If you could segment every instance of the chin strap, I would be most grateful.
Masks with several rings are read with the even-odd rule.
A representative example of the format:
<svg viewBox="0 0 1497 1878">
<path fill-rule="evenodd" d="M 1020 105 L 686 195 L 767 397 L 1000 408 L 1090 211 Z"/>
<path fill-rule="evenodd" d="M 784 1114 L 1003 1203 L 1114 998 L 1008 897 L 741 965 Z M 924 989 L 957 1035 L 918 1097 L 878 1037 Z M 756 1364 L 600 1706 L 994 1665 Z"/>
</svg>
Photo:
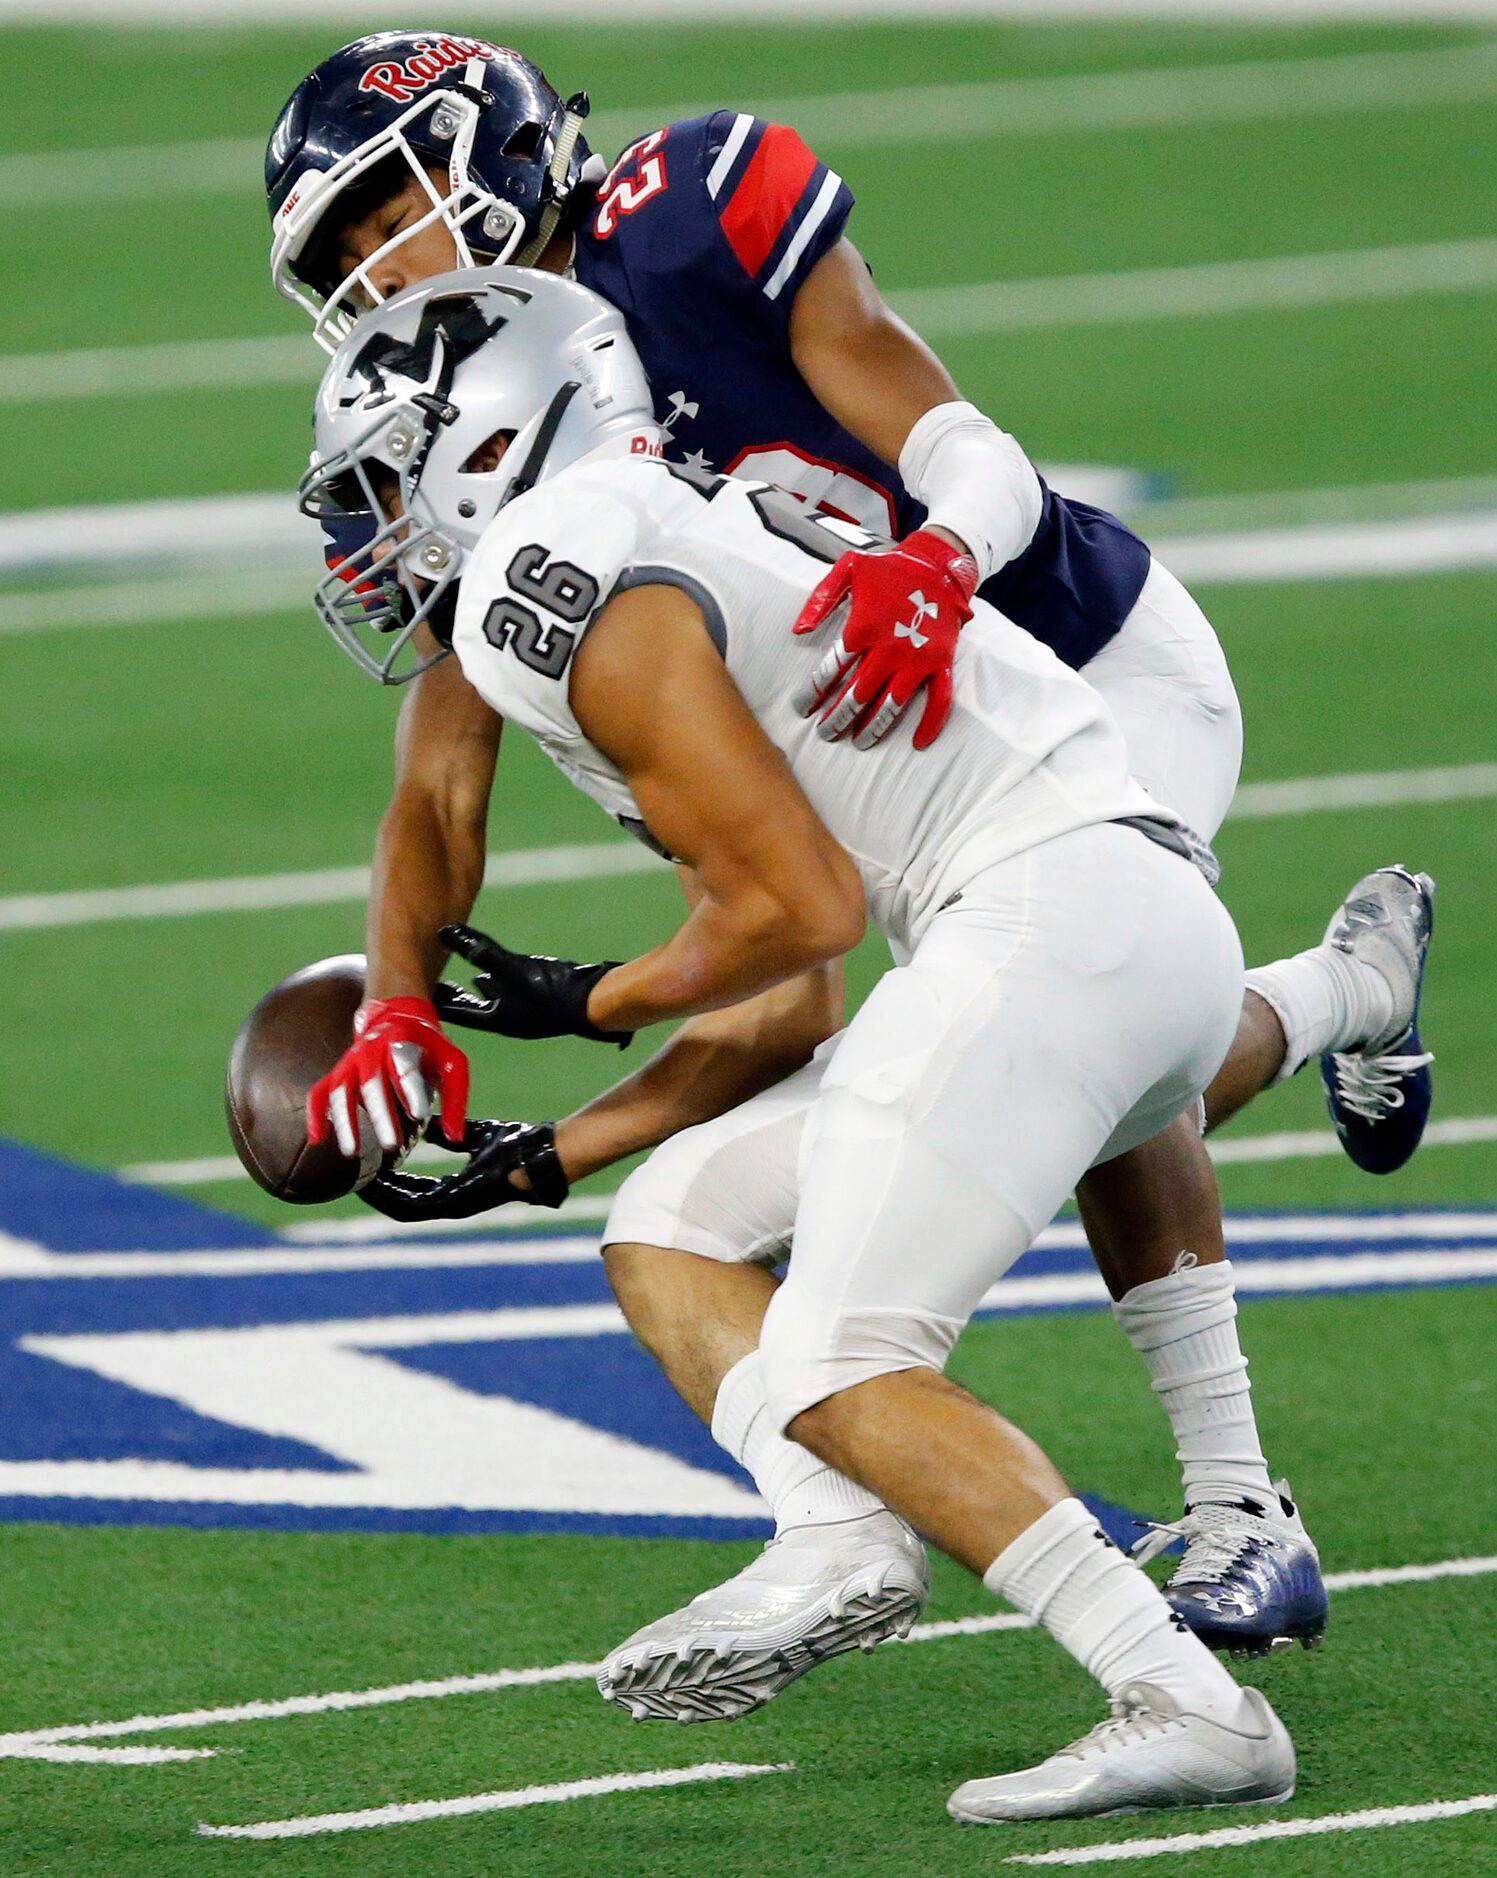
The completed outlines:
<svg viewBox="0 0 1497 1878">
<path fill-rule="evenodd" d="M 544 414 L 524 463 L 505 493 L 501 507 L 534 487 L 538 480 L 567 406 L 582 387 L 577 381 L 568 381 L 559 388 Z"/>
<path fill-rule="evenodd" d="M 536 237 L 514 256 L 514 264 L 524 266 L 534 266 L 555 235 L 570 194 L 567 179 L 573 152 L 588 110 L 586 94 L 580 94 L 566 105 L 547 174 L 551 187 L 551 195 L 542 212 Z"/>
</svg>

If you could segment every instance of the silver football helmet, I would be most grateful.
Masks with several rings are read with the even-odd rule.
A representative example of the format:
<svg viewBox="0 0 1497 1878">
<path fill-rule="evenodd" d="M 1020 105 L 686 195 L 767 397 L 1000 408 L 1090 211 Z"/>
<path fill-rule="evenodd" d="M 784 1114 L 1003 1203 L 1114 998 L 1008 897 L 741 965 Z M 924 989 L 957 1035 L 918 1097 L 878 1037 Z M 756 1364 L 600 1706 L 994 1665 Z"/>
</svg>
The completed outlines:
<svg viewBox="0 0 1497 1878">
<path fill-rule="evenodd" d="M 645 373 L 618 310 L 588 290 L 556 274 L 504 266 L 453 272 L 415 285 L 367 314 L 333 354 L 315 401 L 315 453 L 299 488 L 300 506 L 336 535 L 359 531 L 362 544 L 335 562 L 315 590 L 314 603 L 321 621 L 360 667 L 385 684 L 403 684 L 446 654 L 402 658 L 423 621 L 444 642 L 456 583 L 480 536 L 505 503 L 601 447 L 659 455 L 660 439 Z M 497 467 L 488 467 L 484 446 L 497 437 L 506 443 Z"/>
</svg>

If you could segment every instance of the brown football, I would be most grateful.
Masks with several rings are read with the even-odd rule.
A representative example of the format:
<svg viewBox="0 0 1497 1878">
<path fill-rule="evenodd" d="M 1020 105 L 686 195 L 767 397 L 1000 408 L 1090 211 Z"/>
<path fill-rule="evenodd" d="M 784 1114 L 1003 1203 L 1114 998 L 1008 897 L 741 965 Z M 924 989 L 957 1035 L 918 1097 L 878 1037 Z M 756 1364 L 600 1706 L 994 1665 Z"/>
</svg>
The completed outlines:
<svg viewBox="0 0 1497 1878">
<path fill-rule="evenodd" d="M 241 1163 L 260 1186 L 278 1198 L 296 1204 L 318 1204 L 344 1196 L 376 1173 L 383 1159 L 361 1108 L 359 1112 L 361 1158 L 357 1161 L 345 1159 L 332 1136 L 316 1147 L 307 1142 L 304 1105 L 311 1087 L 332 1068 L 351 1043 L 354 1014 L 363 996 L 365 964 L 363 955 L 341 955 L 307 966 L 275 986 L 250 1012 L 231 1049 L 225 1087 L 225 1109 L 229 1131 Z"/>
</svg>

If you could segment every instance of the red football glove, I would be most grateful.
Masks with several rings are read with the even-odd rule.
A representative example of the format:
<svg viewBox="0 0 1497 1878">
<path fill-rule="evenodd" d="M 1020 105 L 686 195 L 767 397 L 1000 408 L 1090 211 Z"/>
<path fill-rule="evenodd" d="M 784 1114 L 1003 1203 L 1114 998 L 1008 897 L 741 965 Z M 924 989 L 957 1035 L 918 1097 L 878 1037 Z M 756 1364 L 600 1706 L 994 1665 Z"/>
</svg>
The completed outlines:
<svg viewBox="0 0 1497 1878">
<path fill-rule="evenodd" d="M 793 628 L 798 635 L 814 632 L 845 602 L 848 610 L 834 644 L 795 697 L 795 706 L 805 717 L 822 708 L 819 735 L 832 741 L 851 729 L 858 749 L 870 748 L 894 726 L 923 685 L 929 688 L 914 742 L 916 749 L 927 749 L 945 726 L 952 702 L 952 668 L 959 631 L 970 618 L 979 573 L 974 559 L 924 528 L 886 552 L 852 550 L 842 555 L 808 598 Z"/>
<path fill-rule="evenodd" d="M 357 1111 L 361 1103 L 384 1150 L 400 1150 L 407 1130 L 402 1115 L 418 1127 L 431 1115 L 431 1084 L 440 1091 L 442 1131 L 451 1143 L 463 1141 L 470 1069 L 465 1055 L 444 1036 L 435 1006 L 424 998 L 404 997 L 363 1002 L 354 1016 L 355 1041 L 331 1071 L 312 1088 L 307 1098 L 307 1133 L 310 1144 L 321 1144 L 331 1128 L 345 1157 L 359 1157 Z"/>
</svg>

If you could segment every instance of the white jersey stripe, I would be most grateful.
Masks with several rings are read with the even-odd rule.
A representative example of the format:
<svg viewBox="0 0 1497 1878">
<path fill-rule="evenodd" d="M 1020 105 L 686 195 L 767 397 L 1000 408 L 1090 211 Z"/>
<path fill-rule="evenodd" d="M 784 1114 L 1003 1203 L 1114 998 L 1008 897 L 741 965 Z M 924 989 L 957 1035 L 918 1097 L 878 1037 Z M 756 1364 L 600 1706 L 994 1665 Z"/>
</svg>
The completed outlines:
<svg viewBox="0 0 1497 1878">
<path fill-rule="evenodd" d="M 708 174 L 707 185 L 709 196 L 715 200 L 734 165 L 754 122 L 753 116 L 739 113 L 736 117 L 732 128 L 717 158 Z"/>
<path fill-rule="evenodd" d="M 842 182 L 836 173 L 828 170 L 822 186 L 764 291 L 771 300 L 775 300 L 793 272 L 813 235 L 831 211 Z"/>
</svg>

